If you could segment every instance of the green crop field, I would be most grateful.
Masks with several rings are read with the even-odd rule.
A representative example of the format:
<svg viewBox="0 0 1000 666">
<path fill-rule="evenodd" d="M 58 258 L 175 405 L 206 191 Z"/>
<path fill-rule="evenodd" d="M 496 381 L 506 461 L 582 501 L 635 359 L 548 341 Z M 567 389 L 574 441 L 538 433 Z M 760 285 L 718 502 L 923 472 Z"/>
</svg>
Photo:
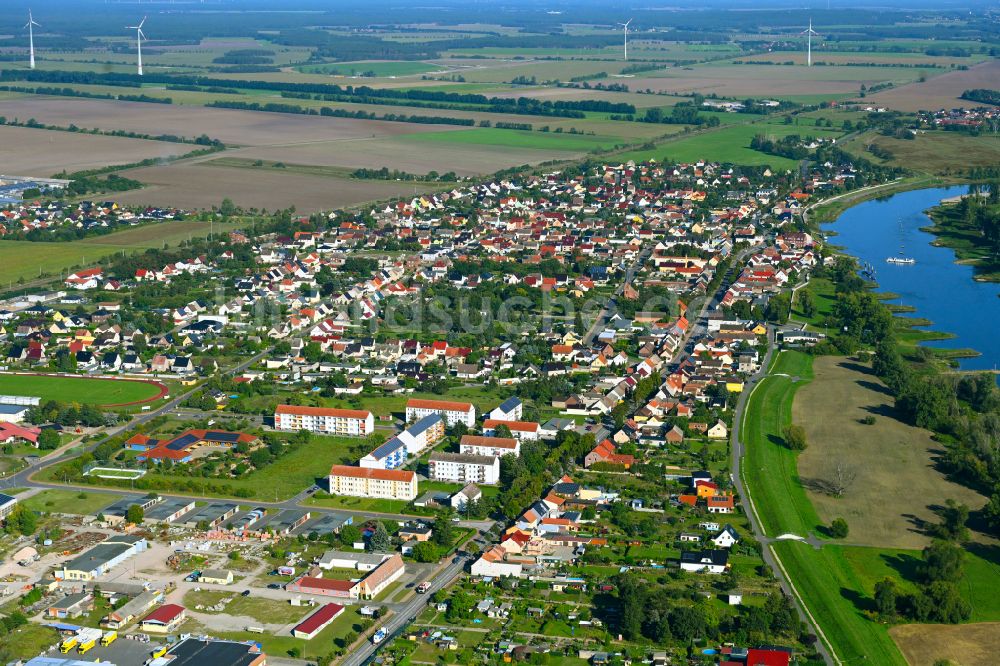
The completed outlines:
<svg viewBox="0 0 1000 666">
<path fill-rule="evenodd" d="M 609 149 L 622 142 L 618 137 L 579 135 L 566 133 L 517 131 L 513 130 L 490 128 L 478 128 L 472 130 L 456 132 L 450 131 L 413 134 L 404 137 L 405 141 L 415 143 L 431 142 L 436 143 L 467 144 L 548 150 L 585 151 L 600 149 Z"/>
<path fill-rule="evenodd" d="M 99 405 L 112 405 L 147 400 L 159 394 L 160 390 L 155 384 L 139 381 L 93 379 L 81 377 L 64 377 L 60 376 L 0 374 L 0 394 L 41 397 L 43 401 L 52 400 L 63 402 L 84 402 Z"/>
<path fill-rule="evenodd" d="M 791 422 L 791 409 L 796 390 L 802 383 L 812 378 L 812 358 L 800 352 L 782 350 L 775 359 L 769 376 L 757 385 L 748 401 L 740 434 L 746 449 L 742 472 L 765 532 L 773 537 L 788 531 L 804 537 L 810 532 L 818 533 L 820 526 L 819 518 L 800 483 L 796 463 L 797 454 L 783 445 L 782 429 Z"/>
<path fill-rule="evenodd" d="M 167 222 L 142 226 L 71 242 L 40 242 L 0 240 L 0 287 L 13 288 L 18 280 L 29 280 L 46 275 L 64 274 L 76 268 L 95 265 L 110 255 L 122 252 L 131 253 L 151 248 L 160 248 L 165 244 L 174 245 L 189 238 L 207 236 L 212 228 L 217 234 L 237 227 L 233 224 L 211 223 L 192 220 Z"/>
<path fill-rule="evenodd" d="M 323 64 L 304 65 L 298 68 L 302 72 L 314 74 L 352 76 L 392 77 L 397 76 L 410 76 L 429 72 L 443 70 L 441 66 L 423 62 L 399 61 L 358 61 L 354 62 L 342 62 Z"/>
</svg>

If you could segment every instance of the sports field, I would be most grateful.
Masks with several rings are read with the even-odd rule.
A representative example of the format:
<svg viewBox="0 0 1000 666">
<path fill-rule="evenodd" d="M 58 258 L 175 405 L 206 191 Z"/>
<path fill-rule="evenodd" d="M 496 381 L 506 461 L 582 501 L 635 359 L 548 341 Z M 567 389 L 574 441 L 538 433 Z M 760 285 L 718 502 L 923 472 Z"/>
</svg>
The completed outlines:
<svg viewBox="0 0 1000 666">
<path fill-rule="evenodd" d="M 28 375 L 0 374 L 0 394 L 9 395 L 41 397 L 43 401 L 52 400 L 69 403 L 88 403 L 102 406 L 123 405 L 129 403 L 148 401 L 160 395 L 165 389 L 162 385 L 151 381 L 109 379 L 100 379 L 46 375 Z"/>
</svg>

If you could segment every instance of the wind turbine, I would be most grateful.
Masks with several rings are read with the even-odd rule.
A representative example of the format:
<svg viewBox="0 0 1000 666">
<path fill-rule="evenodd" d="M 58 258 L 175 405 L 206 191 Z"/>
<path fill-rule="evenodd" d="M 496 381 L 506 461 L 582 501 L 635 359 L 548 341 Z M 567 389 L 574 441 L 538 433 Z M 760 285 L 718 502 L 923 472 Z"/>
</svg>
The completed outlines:
<svg viewBox="0 0 1000 666">
<path fill-rule="evenodd" d="M 623 23 L 618 23 L 618 25 L 623 27 L 624 33 L 624 60 L 627 61 L 627 47 L 628 27 L 633 19 L 630 18 L 627 22 Z"/>
<path fill-rule="evenodd" d="M 141 29 L 147 17 L 144 17 L 137 26 L 126 26 L 126 29 L 134 29 L 136 30 L 138 65 L 137 73 L 140 76 L 144 75 L 143 74 L 141 47 L 141 42 L 147 39 Z"/>
<path fill-rule="evenodd" d="M 809 27 L 804 31 L 800 34 L 807 34 L 807 66 L 811 66 L 811 39 L 813 35 L 819 34 L 813 30 L 812 26 L 811 17 L 809 23 Z"/>
<path fill-rule="evenodd" d="M 34 21 L 32 15 L 30 8 L 29 10 L 29 20 L 25 27 L 29 29 L 29 34 L 30 56 L 29 65 L 30 69 L 35 69 L 35 56 L 33 40 L 33 27 L 36 26 L 40 27 L 40 24 Z"/>
</svg>

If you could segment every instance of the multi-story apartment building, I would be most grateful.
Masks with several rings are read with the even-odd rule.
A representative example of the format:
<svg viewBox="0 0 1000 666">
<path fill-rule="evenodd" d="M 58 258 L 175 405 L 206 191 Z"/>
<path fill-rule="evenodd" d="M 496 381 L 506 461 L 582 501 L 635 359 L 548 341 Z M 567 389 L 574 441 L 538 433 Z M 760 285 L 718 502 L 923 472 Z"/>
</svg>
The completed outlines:
<svg viewBox="0 0 1000 666">
<path fill-rule="evenodd" d="M 275 428 L 279 430 L 305 430 L 320 433 L 343 436 L 366 436 L 374 432 L 374 417 L 370 411 L 287 405 L 278 405 L 274 412 Z"/>
<path fill-rule="evenodd" d="M 452 426 L 458 423 L 463 423 L 470 428 L 475 427 L 475 407 L 471 403 L 420 399 L 410 399 L 406 405 L 406 418 L 408 422 L 433 414 L 438 414 L 444 418 L 447 425 Z"/>
<path fill-rule="evenodd" d="M 498 483 L 499 479 L 500 462 L 498 457 L 438 452 L 433 452 L 429 458 L 429 477 L 434 480 L 492 485 Z"/>
<path fill-rule="evenodd" d="M 360 459 L 359 463 L 360 467 L 375 469 L 395 469 L 404 465 L 408 456 L 406 443 L 396 435 L 379 446 L 370 453 Z"/>
<path fill-rule="evenodd" d="M 520 441 L 513 438 L 479 436 L 475 435 L 464 435 L 460 441 L 460 454 L 496 457 L 509 454 L 520 455 Z"/>
<path fill-rule="evenodd" d="M 417 476 L 413 471 L 357 467 L 342 465 L 334 465 L 331 469 L 329 481 L 331 494 L 373 498 L 393 499 L 408 501 L 415 499 L 417 495 Z"/>
</svg>

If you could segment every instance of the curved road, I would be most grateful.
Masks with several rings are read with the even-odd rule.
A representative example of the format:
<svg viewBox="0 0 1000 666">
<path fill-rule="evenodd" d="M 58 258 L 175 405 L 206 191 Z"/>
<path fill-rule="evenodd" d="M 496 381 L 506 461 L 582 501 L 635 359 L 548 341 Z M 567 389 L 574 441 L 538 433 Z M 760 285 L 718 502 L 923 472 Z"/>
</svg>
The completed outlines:
<svg viewBox="0 0 1000 666">
<path fill-rule="evenodd" d="M 802 602 L 779 559 L 770 545 L 774 540 L 766 535 L 754 508 L 752 498 L 742 476 L 741 463 L 745 448 L 740 438 L 740 431 L 747 404 L 753 391 L 762 380 L 768 376 L 768 371 L 775 348 L 775 328 L 768 326 L 768 349 L 760 365 L 760 369 L 746 382 L 737 402 L 730 435 L 731 451 L 731 480 L 737 492 L 742 509 L 748 520 L 755 538 L 762 546 L 762 557 L 770 568 L 784 593 L 792 599 L 800 617 L 820 639 L 816 644 L 817 651 L 823 658 L 826 664 L 841 664 L 840 660 L 827 649 L 827 640 L 818 624 Z"/>
</svg>

